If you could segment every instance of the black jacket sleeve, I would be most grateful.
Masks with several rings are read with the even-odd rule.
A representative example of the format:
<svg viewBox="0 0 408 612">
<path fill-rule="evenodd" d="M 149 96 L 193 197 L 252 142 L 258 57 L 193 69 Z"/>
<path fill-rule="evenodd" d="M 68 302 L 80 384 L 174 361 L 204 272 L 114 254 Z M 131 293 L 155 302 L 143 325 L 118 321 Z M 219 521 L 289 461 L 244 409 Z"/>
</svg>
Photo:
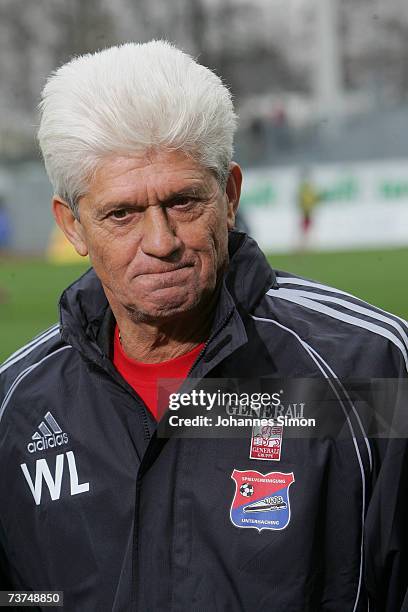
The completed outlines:
<svg viewBox="0 0 408 612">
<path fill-rule="evenodd" d="M 2 545 L 0 544 L 0 591 L 4 591 L 7 590 L 12 589 L 12 583 L 10 578 L 9 571 L 8 563 L 6 555 Z"/>
<path fill-rule="evenodd" d="M 391 414 L 388 434 L 380 439 L 371 440 L 374 451 L 374 463 L 371 492 L 365 524 L 365 576 L 371 612 L 408 612 L 408 376 L 401 371 L 401 375 L 394 382 L 394 395 L 388 414 Z"/>
</svg>

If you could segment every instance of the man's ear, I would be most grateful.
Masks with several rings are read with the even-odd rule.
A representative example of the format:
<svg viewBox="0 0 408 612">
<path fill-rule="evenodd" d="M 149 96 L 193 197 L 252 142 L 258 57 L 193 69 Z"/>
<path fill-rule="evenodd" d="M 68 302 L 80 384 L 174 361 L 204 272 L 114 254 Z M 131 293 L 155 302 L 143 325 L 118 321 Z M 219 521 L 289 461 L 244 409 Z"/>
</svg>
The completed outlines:
<svg viewBox="0 0 408 612">
<path fill-rule="evenodd" d="M 226 186 L 226 193 L 228 200 L 228 211 L 227 222 L 229 231 L 235 227 L 235 217 L 238 209 L 242 182 L 242 172 L 240 167 L 236 162 L 231 162 L 229 174 Z"/>
<path fill-rule="evenodd" d="M 56 222 L 79 255 L 84 256 L 88 255 L 88 250 L 82 225 L 75 217 L 71 209 L 67 203 L 58 196 L 54 196 L 52 203 L 52 210 Z"/>
</svg>

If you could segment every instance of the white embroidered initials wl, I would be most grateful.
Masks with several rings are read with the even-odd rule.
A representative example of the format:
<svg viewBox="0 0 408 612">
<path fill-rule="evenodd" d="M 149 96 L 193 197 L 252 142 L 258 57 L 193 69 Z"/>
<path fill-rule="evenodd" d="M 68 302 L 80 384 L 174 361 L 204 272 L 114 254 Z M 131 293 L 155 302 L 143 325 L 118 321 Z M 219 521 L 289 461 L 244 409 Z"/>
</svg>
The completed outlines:
<svg viewBox="0 0 408 612">
<path fill-rule="evenodd" d="M 74 454 L 71 450 L 64 454 L 59 454 L 56 456 L 55 471 L 55 475 L 53 478 L 46 459 L 42 458 L 36 460 L 35 473 L 35 481 L 33 482 L 26 463 L 21 464 L 21 468 L 37 506 L 41 503 L 43 478 L 47 486 L 52 501 L 60 499 L 62 481 L 64 469 L 64 457 L 67 457 L 70 481 L 70 488 L 71 496 L 89 491 L 89 482 L 79 484 L 78 473 Z"/>
</svg>

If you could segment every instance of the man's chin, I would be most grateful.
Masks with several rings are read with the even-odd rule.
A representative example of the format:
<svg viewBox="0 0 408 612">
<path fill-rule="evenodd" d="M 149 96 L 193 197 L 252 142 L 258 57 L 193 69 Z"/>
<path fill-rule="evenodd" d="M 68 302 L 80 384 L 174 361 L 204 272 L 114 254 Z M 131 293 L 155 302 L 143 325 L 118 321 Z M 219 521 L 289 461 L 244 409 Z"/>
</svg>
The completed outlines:
<svg viewBox="0 0 408 612">
<path fill-rule="evenodd" d="M 153 303 L 139 304 L 136 305 L 132 304 L 127 305 L 126 309 L 133 321 L 137 322 L 152 323 L 152 324 L 166 322 L 182 317 L 183 315 L 187 315 L 197 307 L 198 300 L 186 300 L 184 295 L 184 299 L 176 300 L 158 300 Z"/>
</svg>

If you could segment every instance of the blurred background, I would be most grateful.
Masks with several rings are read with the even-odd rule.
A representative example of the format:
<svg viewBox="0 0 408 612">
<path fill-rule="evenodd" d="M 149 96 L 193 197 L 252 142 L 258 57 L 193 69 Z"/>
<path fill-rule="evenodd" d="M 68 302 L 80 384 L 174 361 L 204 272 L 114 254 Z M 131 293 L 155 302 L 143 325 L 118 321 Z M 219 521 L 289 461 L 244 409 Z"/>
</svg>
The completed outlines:
<svg viewBox="0 0 408 612">
<path fill-rule="evenodd" d="M 216 71 L 231 88 L 240 119 L 235 158 L 244 168 L 244 187 L 239 224 L 257 239 L 275 267 L 333 284 L 404 317 L 408 317 L 408 4 L 405 0 L 193 0 L 37 0 L 0 0 L 0 361 L 34 335 L 57 320 L 57 302 L 60 292 L 90 264 L 78 260 L 55 229 L 50 210 L 51 188 L 42 166 L 35 138 L 38 99 L 48 73 L 75 55 L 123 42 L 167 38 Z"/>
</svg>

